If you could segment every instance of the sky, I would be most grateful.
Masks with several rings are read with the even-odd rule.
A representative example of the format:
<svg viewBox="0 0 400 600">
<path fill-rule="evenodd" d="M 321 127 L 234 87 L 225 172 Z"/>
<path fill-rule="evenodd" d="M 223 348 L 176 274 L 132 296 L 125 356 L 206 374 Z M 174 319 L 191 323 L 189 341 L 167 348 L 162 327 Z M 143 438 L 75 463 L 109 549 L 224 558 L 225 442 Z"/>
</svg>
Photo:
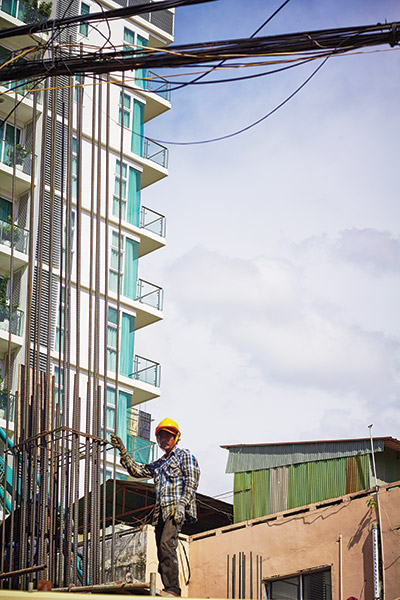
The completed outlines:
<svg viewBox="0 0 400 600">
<path fill-rule="evenodd" d="M 167 246 L 141 260 L 139 276 L 165 288 L 164 321 L 137 332 L 135 352 L 162 363 L 161 397 L 145 405 L 156 423 L 166 416 L 177 420 L 182 432 L 181 446 L 191 449 L 199 460 L 202 474 L 199 491 L 212 497 L 232 491 L 232 476 L 224 473 L 228 454 L 220 445 L 369 437 L 369 424 L 373 424 L 373 435 L 400 437 L 399 389 L 400 321 L 398 316 L 400 259 L 398 160 L 400 77 L 400 50 L 384 46 L 350 56 L 331 58 L 294 98 L 267 120 L 239 136 L 215 143 L 185 146 L 169 145 L 169 177 L 142 192 L 142 203 L 167 216 Z M 176 142 L 198 141 L 226 135 L 254 122 L 287 98 L 319 65 L 318 61 L 278 74 L 235 83 L 188 86 L 172 94 L 172 110 L 146 125 L 145 136 Z M 393 0 L 291 0 L 258 35 L 267 35 L 396 21 L 399 17 L 398 3 Z M 249 37 L 282 3 L 262 0 L 221 0 L 217 2 L 176 10 L 175 39 L 177 43 Z M 243 74 L 228 70 L 228 77 Z"/>
</svg>

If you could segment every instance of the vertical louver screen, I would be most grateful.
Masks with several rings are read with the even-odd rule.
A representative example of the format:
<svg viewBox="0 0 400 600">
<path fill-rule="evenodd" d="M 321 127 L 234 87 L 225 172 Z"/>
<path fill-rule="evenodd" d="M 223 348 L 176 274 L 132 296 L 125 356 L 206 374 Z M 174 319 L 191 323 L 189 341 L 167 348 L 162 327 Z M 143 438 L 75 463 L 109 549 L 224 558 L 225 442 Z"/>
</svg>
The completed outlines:
<svg viewBox="0 0 400 600">
<path fill-rule="evenodd" d="M 51 276 L 53 280 L 51 302 L 52 306 L 51 314 L 49 314 L 49 272 L 42 270 L 41 292 L 40 296 L 38 321 L 39 335 L 39 344 L 47 347 L 48 341 L 49 320 L 50 318 L 50 342 L 52 348 L 54 341 L 54 336 L 55 320 L 58 303 L 58 287 L 57 283 L 58 279 L 55 275 Z M 36 300 L 38 292 L 38 268 L 35 266 L 32 296 L 32 308 L 31 341 L 34 341 L 35 326 L 34 328 L 36 304 Z M 46 364 L 43 369 L 46 370 Z"/>
</svg>

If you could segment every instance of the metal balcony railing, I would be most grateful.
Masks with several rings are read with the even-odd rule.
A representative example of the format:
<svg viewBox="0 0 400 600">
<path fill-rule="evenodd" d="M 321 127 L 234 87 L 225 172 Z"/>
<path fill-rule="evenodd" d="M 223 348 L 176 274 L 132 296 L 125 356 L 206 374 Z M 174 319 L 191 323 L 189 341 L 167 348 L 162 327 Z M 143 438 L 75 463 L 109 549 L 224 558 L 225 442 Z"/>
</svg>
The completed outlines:
<svg viewBox="0 0 400 600">
<path fill-rule="evenodd" d="M 160 387 L 160 382 L 161 368 L 160 364 L 145 358 L 138 356 L 134 356 L 134 366 L 132 374 L 133 378 L 148 384 L 156 387 Z"/>
<path fill-rule="evenodd" d="M 128 431 L 127 442 L 127 450 L 128 452 L 134 460 L 143 464 L 147 464 L 155 460 L 155 450 L 156 446 L 155 442 L 133 435 Z"/>
<path fill-rule="evenodd" d="M 42 22 L 47 20 L 49 17 L 42 14 L 34 8 L 29 3 L 22 0 L 0 0 L 0 7 L 2 11 L 18 19 L 27 24 L 33 24 Z"/>
<path fill-rule="evenodd" d="M 158 95 L 169 102 L 171 98 L 171 86 L 169 82 L 165 79 L 150 71 L 147 71 L 146 74 L 145 85 L 145 89 Z"/>
<path fill-rule="evenodd" d="M 166 220 L 165 216 L 157 212 L 146 207 L 142 206 L 140 212 L 140 220 L 139 225 L 140 227 L 158 235 L 165 238 L 166 234 Z"/>
<path fill-rule="evenodd" d="M 7 403 L 7 392 L 2 390 L 0 393 L 0 418 L 7 420 L 7 411 L 8 413 L 8 420 L 13 421 L 14 419 L 15 397 L 14 395 L 10 394 Z M 8 407 L 8 412 L 7 410 Z"/>
<path fill-rule="evenodd" d="M 14 144 L 9 142 L 4 139 L 0 139 L 0 162 L 12 168 L 14 164 L 14 161 L 17 169 L 28 175 L 32 174 L 31 173 L 32 165 L 32 156 L 30 152 L 26 151 L 23 147 L 18 145 L 14 149 Z"/>
<path fill-rule="evenodd" d="M 140 302 L 148 305 L 159 310 L 163 310 L 163 289 L 142 279 L 138 279 L 137 284 L 137 297 L 136 299 Z"/>
<path fill-rule="evenodd" d="M 22 335 L 24 313 L 18 309 L 13 309 L 11 315 L 11 333 L 18 336 Z M 10 323 L 9 306 L 0 305 L 0 330 L 8 332 L 10 331 Z"/>
<path fill-rule="evenodd" d="M 20 252 L 26 254 L 28 253 L 29 233 L 28 231 L 15 225 L 12 226 L 11 222 L 2 220 L 0 218 L 0 244 L 6 246 L 11 247 L 12 235 L 13 232 L 13 247 Z"/>
</svg>

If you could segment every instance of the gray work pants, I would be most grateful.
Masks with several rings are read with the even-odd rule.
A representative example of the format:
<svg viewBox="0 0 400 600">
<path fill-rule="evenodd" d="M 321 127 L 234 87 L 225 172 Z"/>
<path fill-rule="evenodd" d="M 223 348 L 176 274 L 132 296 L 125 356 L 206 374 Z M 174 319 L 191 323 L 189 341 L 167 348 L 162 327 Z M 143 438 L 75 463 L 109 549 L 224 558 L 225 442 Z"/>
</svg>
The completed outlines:
<svg viewBox="0 0 400 600">
<path fill-rule="evenodd" d="M 177 553 L 178 539 L 178 535 L 179 531 L 172 517 L 169 517 L 164 523 L 161 514 L 155 528 L 156 541 L 159 565 L 158 570 L 161 576 L 165 590 L 181 596 L 181 591 L 179 580 L 179 569 Z"/>
</svg>

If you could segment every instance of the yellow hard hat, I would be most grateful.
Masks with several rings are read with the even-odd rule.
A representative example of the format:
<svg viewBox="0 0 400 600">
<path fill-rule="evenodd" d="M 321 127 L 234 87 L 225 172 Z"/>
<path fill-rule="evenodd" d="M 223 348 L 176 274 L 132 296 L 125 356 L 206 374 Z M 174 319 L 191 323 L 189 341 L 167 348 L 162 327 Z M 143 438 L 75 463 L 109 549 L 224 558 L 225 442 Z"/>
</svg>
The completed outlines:
<svg viewBox="0 0 400 600">
<path fill-rule="evenodd" d="M 157 427 L 156 426 L 155 434 L 156 436 L 163 430 L 167 431 L 172 434 L 175 435 L 175 440 L 177 443 L 181 435 L 178 424 L 173 420 L 168 418 L 164 418 L 166 419 L 161 420 Z"/>
</svg>

